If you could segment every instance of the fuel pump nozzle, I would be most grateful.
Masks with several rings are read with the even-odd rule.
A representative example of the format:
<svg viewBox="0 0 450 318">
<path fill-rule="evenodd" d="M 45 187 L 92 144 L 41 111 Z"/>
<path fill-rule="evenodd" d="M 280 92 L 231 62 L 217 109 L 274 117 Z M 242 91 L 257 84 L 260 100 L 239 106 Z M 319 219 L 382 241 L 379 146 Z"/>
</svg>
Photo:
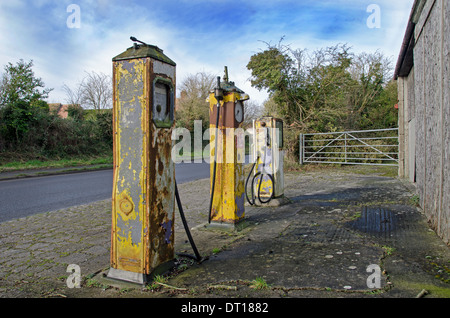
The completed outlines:
<svg viewBox="0 0 450 318">
<path fill-rule="evenodd" d="M 220 83 L 221 78 L 219 77 L 217 77 L 217 85 L 214 91 L 215 93 L 215 97 L 218 102 L 217 105 L 217 107 L 220 107 L 220 101 L 223 100 L 224 96 L 224 92 L 222 88 L 221 87 L 221 81 Z"/>
<path fill-rule="evenodd" d="M 131 36 L 130 39 L 131 41 L 140 43 L 141 44 L 145 46 L 147 46 L 149 45 L 139 40 L 133 36 Z"/>
</svg>

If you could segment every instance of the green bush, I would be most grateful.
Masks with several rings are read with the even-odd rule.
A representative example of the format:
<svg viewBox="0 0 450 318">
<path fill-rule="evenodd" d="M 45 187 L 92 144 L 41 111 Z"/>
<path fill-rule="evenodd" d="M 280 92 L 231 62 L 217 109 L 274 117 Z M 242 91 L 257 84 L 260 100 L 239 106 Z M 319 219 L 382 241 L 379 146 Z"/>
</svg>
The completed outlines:
<svg viewBox="0 0 450 318">
<path fill-rule="evenodd" d="M 112 153 L 112 111 L 106 111 L 98 114 L 94 120 L 83 120 L 83 114 L 79 111 L 72 112 L 67 119 L 63 119 L 54 114 L 48 112 L 48 108 L 31 106 L 25 102 L 19 102 L 14 105 L 5 107 L 0 110 L 0 153 L 10 152 L 25 154 L 27 158 L 46 158 L 50 159 L 61 158 L 67 158 L 75 156 L 95 156 Z"/>
<path fill-rule="evenodd" d="M 17 160 L 21 161 L 55 159 L 78 157 L 91 157 L 108 155 L 112 153 L 112 114 L 110 110 L 97 111 L 89 113 L 77 106 L 69 106 L 67 119 L 60 118 L 53 112 L 49 112 L 49 105 L 44 101 L 52 89 L 46 89 L 42 80 L 34 75 L 32 61 L 28 62 L 21 60 L 15 65 L 8 63 L 4 68 L 4 72 L 0 78 L 0 164 Z"/>
</svg>

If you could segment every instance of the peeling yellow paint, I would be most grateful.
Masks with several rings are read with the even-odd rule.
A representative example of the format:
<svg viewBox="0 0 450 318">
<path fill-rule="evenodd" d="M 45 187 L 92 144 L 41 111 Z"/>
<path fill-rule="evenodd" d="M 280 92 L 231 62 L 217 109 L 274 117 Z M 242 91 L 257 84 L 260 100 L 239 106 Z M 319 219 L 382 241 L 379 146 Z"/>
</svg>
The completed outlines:
<svg viewBox="0 0 450 318">
<path fill-rule="evenodd" d="M 133 74 L 125 68 L 123 63 L 117 62 L 114 63 L 115 76 L 114 87 L 115 92 L 119 92 L 119 82 L 130 83 L 130 79 L 133 78 L 132 85 L 128 83 L 129 87 L 139 87 L 139 81 L 144 84 L 141 91 L 127 92 L 121 92 L 127 94 L 134 94 L 129 100 L 121 100 L 122 97 L 116 94 L 115 99 L 114 115 L 116 120 L 114 124 L 115 132 L 115 152 L 114 156 L 116 164 L 115 181 L 121 172 L 120 182 L 113 182 L 113 207 L 116 214 L 113 217 L 113 225 L 112 264 L 115 268 L 129 271 L 143 273 L 145 272 L 144 251 L 143 229 L 144 217 L 146 213 L 143 197 L 146 192 L 146 185 L 141 183 L 139 186 L 141 194 L 139 197 L 139 202 L 133 202 L 132 196 L 130 192 L 131 181 L 136 181 L 136 169 L 142 169 L 142 167 L 136 167 L 132 165 L 135 161 L 126 158 L 141 158 L 140 162 L 144 163 L 147 159 L 145 150 L 147 146 L 145 137 L 140 142 L 143 144 L 138 148 L 143 150 L 139 151 L 134 147 L 128 146 L 127 151 L 122 155 L 121 149 L 122 145 L 120 141 L 123 133 L 123 129 L 122 125 L 131 125 L 135 123 L 127 122 L 120 123 L 119 119 L 126 120 L 130 116 L 137 111 L 135 107 L 124 107 L 127 105 L 132 105 L 137 101 L 136 96 L 147 96 L 146 91 L 147 87 L 145 77 L 145 67 L 142 59 L 129 61 L 133 70 Z M 123 164 L 125 160 L 129 160 L 126 169 L 133 172 L 133 179 L 126 180 Z M 145 122 L 144 118 L 149 115 L 143 110 L 141 113 L 140 123 Z M 140 125 L 134 129 L 134 135 L 138 136 Z M 134 140 L 133 136 L 128 136 L 130 146 Z M 139 101 L 145 103 L 146 98 L 139 98 Z M 141 234 L 137 228 L 138 224 L 142 227 Z M 140 108 L 147 108 L 141 104 Z M 119 188 L 124 189 L 121 193 Z"/>
<path fill-rule="evenodd" d="M 114 167 L 112 228 L 111 237 L 111 266 L 116 269 L 146 274 L 150 274 L 159 263 L 170 260 L 173 256 L 173 234 L 169 236 L 173 231 L 174 215 L 174 168 L 170 158 L 170 152 L 163 152 L 167 143 L 171 142 L 171 129 L 156 129 L 151 119 L 152 108 L 150 104 L 152 97 L 153 61 L 149 58 L 138 58 L 133 60 L 113 61 L 114 119 Z M 162 229 L 161 218 L 166 224 L 166 228 Z M 170 78 L 171 82 L 175 88 L 175 78 Z M 164 169 L 158 174 L 158 165 Z M 156 142 L 159 134 L 161 138 Z"/>
</svg>

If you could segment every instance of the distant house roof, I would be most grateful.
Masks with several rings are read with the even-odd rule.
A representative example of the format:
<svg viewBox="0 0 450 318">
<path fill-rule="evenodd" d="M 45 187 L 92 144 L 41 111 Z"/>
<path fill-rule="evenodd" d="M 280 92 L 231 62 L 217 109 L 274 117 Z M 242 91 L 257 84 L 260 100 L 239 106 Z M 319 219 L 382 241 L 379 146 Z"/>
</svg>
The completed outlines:
<svg viewBox="0 0 450 318">
<path fill-rule="evenodd" d="M 50 111 L 54 111 L 60 118 L 67 119 L 68 115 L 68 110 L 69 106 L 73 106 L 81 108 L 81 106 L 77 104 L 77 105 L 64 104 L 56 103 L 52 103 L 50 104 L 49 105 L 49 109 Z"/>
</svg>

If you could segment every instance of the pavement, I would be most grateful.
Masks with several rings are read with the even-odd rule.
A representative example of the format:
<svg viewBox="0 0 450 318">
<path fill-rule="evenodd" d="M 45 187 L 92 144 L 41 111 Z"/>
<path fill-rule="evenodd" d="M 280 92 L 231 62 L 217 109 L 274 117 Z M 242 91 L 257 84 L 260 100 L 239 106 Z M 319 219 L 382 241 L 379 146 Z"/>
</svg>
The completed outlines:
<svg viewBox="0 0 450 318">
<path fill-rule="evenodd" d="M 175 227 L 175 265 L 163 280 L 144 286 L 111 282 L 103 276 L 110 266 L 111 199 L 0 223 L 0 298 L 103 298 L 210 299 L 249 298 L 253 299 L 346 298 L 450 298 L 450 249 L 429 226 L 421 208 L 415 205 L 415 191 L 412 185 L 393 176 L 396 172 L 387 168 L 365 167 L 326 167 L 285 173 L 285 205 L 265 207 L 247 206 L 243 223 L 235 230 L 205 227 L 209 202 L 209 178 L 179 185 L 179 190 L 183 208 L 197 248 L 204 258 L 201 264 L 180 254 L 193 253 L 177 211 Z M 74 263 L 80 271 L 81 279 L 80 288 L 71 288 L 73 272 L 67 267 Z"/>
</svg>

